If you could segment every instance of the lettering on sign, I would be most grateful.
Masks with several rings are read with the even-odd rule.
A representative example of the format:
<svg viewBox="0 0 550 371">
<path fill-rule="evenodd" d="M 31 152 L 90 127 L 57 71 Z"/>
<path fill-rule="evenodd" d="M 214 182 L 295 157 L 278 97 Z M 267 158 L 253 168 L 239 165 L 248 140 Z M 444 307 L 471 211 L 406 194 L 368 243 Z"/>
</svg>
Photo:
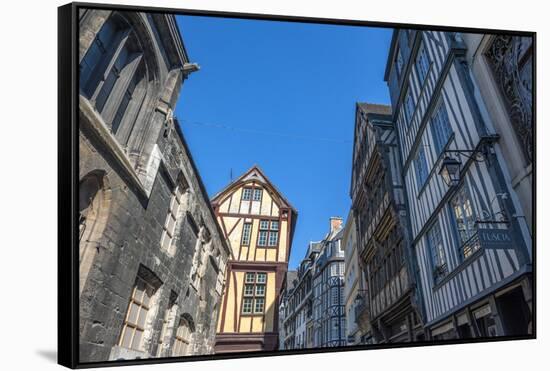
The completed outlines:
<svg viewBox="0 0 550 371">
<path fill-rule="evenodd" d="M 511 235 L 508 230 L 504 229 L 487 229 L 485 230 L 479 230 L 479 240 L 483 248 L 490 249 L 494 249 L 513 248 L 513 239 Z"/>
</svg>

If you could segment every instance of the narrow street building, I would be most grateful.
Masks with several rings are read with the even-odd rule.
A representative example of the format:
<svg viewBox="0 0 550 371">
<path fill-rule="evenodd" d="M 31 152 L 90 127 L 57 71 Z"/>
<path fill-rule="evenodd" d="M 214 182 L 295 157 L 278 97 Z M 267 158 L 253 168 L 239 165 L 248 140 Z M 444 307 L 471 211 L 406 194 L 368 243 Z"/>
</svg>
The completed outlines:
<svg viewBox="0 0 550 371">
<path fill-rule="evenodd" d="M 350 211 L 343 230 L 342 243 L 344 247 L 345 265 L 345 294 L 345 305 L 347 337 L 347 345 L 370 344 L 373 340 L 367 311 L 363 310 L 367 302 L 367 285 L 359 260 L 357 238 L 357 229 L 352 209 Z"/>
<path fill-rule="evenodd" d="M 294 328 L 290 326 L 292 322 L 288 321 L 292 313 L 290 306 L 289 299 L 292 292 L 297 275 L 297 270 L 289 270 L 286 275 L 279 301 L 279 350 L 288 349 L 293 349 L 294 345 Z"/>
<path fill-rule="evenodd" d="M 375 343 L 408 342 L 422 339 L 423 333 L 418 293 L 415 289 L 416 281 L 414 259 L 409 248 L 408 224 L 401 170 L 401 164 L 396 132 L 392 123 L 391 107 L 377 104 L 360 103 L 356 104 L 356 118 L 351 191 L 353 213 L 357 227 L 357 247 L 361 266 L 367 282 L 366 293 L 362 295 L 356 312 L 360 322 L 369 321 Z"/>
<path fill-rule="evenodd" d="M 287 268 L 297 216 L 297 212 L 265 175 L 258 166 L 254 166 L 212 198 L 212 203 L 219 224 L 231 246 L 232 256 L 227 266 L 226 279 L 227 284 L 224 294 L 216 335 L 216 353 L 273 350 L 278 349 L 279 319 L 279 309 L 280 297 Z"/>
<path fill-rule="evenodd" d="M 312 284 L 315 260 L 319 253 L 319 244 L 311 241 L 305 255 L 297 270 L 293 272 L 292 281 L 288 282 L 285 294 L 285 309 L 282 321 L 285 333 L 285 340 L 281 349 L 300 349 L 313 347 L 313 288 Z"/>
<path fill-rule="evenodd" d="M 223 286 L 225 264 L 231 252 L 217 223 L 202 181 L 173 112 L 183 82 L 198 66 L 190 63 L 173 15 L 89 9 L 79 13 L 80 80 L 79 105 L 79 304 L 79 361 L 84 362 L 207 354 L 213 353 L 216 323 Z"/>
<path fill-rule="evenodd" d="M 532 133 L 526 133 L 531 125 L 529 116 L 518 117 L 514 108 L 510 111 L 510 99 L 530 96 L 527 91 L 514 91 L 518 87 L 530 87 L 529 74 L 532 62 L 527 41 L 477 36 L 468 37 L 468 44 L 462 34 L 449 32 L 394 30 L 385 77 L 390 90 L 393 118 L 399 138 L 410 220 L 411 244 L 418 267 L 418 286 L 421 291 L 426 332 L 430 339 L 448 339 L 510 335 L 528 335 L 532 330 L 531 304 L 532 298 L 531 274 L 532 252 L 530 229 L 526 216 L 532 204 L 527 197 L 529 158 L 532 154 Z M 502 65 L 511 47 L 519 69 L 511 70 Z M 521 81 L 509 80 L 504 91 L 495 88 L 512 73 L 522 72 Z"/>
<path fill-rule="evenodd" d="M 320 249 L 314 265 L 313 278 L 313 344 L 314 348 L 346 346 L 346 327 L 344 289 L 344 274 L 345 270 L 344 249 L 341 242 L 343 233 L 342 218 L 332 217 L 330 221 L 330 228 L 326 236 L 320 243 Z"/>
</svg>

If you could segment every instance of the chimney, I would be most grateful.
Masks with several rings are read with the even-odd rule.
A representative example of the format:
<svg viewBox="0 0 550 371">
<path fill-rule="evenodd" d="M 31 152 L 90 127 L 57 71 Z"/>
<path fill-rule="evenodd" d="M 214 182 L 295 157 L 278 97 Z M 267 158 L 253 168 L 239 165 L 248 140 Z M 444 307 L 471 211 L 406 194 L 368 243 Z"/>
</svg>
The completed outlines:
<svg viewBox="0 0 550 371">
<path fill-rule="evenodd" d="M 331 234 L 340 229 L 342 225 L 343 221 L 343 218 L 339 217 L 330 217 L 330 232 Z"/>
</svg>

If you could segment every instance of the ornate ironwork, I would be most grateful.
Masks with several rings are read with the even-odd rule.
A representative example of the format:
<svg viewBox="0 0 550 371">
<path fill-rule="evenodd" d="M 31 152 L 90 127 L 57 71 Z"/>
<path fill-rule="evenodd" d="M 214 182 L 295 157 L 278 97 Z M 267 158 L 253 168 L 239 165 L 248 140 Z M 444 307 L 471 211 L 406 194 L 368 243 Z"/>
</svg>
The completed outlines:
<svg viewBox="0 0 550 371">
<path fill-rule="evenodd" d="M 529 162 L 532 162 L 533 156 L 533 141 L 532 108 L 533 101 L 532 84 L 532 67 L 533 62 L 532 55 L 532 38 L 528 37 L 521 37 L 505 35 L 500 35 L 495 37 L 491 45 L 486 53 L 489 63 L 493 70 L 498 84 L 508 104 L 508 109 L 511 121 L 515 131 L 523 146 L 524 152 Z"/>
</svg>

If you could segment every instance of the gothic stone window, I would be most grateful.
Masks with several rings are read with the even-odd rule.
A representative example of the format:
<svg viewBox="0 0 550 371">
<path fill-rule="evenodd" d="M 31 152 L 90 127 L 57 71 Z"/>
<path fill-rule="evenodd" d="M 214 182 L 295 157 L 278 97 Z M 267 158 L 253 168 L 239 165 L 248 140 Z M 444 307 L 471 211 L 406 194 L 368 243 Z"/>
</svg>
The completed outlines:
<svg viewBox="0 0 550 371">
<path fill-rule="evenodd" d="M 153 302 L 153 296 L 160 286 L 158 279 L 154 279 L 151 273 L 140 267 L 131 295 L 120 338 L 119 345 L 125 348 L 143 351 L 142 341 L 146 327 L 147 317 L 152 308 Z"/>
<path fill-rule="evenodd" d="M 95 171 L 91 172 L 82 178 L 79 185 L 79 235 L 80 291 L 81 293 L 95 257 L 100 252 L 100 241 L 107 223 L 110 205 L 110 191 L 106 185 L 107 179 L 103 171 Z"/>
<path fill-rule="evenodd" d="M 173 356 L 184 356 L 190 354 L 190 340 L 192 333 L 192 327 L 190 322 L 185 316 L 181 316 L 178 327 L 176 331 L 173 350 Z"/>
<path fill-rule="evenodd" d="M 110 129 L 122 143 L 126 144 L 130 131 L 134 124 L 145 97 L 146 87 L 146 68 L 143 59 L 143 50 L 136 36 L 125 19 L 115 11 L 104 23 L 87 51 L 80 64 L 80 91 L 92 104 Z M 121 131 L 122 126 L 127 126 L 126 130 Z"/>
<path fill-rule="evenodd" d="M 177 186 L 173 189 L 168 211 L 163 228 L 163 230 L 160 243 L 161 249 L 172 255 L 174 254 L 175 246 L 173 242 L 179 214 L 184 202 L 184 198 L 187 187 L 181 176 Z"/>
<path fill-rule="evenodd" d="M 533 120 L 532 116 L 533 94 L 532 88 L 533 80 L 533 37 L 524 37 L 505 35 L 497 35 L 493 40 L 485 54 L 489 65 L 492 69 L 495 79 L 506 102 L 508 111 L 513 128 L 522 145 L 526 157 L 529 163 L 533 160 Z"/>
<path fill-rule="evenodd" d="M 157 349 L 157 357 L 162 356 L 163 349 L 168 345 L 171 335 L 176 315 L 177 307 L 176 301 L 177 299 L 177 294 L 172 291 L 170 297 L 168 305 L 164 312 L 164 314 L 162 322 L 162 326 Z"/>
<path fill-rule="evenodd" d="M 265 301 L 267 278 L 267 274 L 264 272 L 245 272 L 245 280 L 243 294 L 242 314 L 263 314 L 265 307 Z"/>
</svg>

